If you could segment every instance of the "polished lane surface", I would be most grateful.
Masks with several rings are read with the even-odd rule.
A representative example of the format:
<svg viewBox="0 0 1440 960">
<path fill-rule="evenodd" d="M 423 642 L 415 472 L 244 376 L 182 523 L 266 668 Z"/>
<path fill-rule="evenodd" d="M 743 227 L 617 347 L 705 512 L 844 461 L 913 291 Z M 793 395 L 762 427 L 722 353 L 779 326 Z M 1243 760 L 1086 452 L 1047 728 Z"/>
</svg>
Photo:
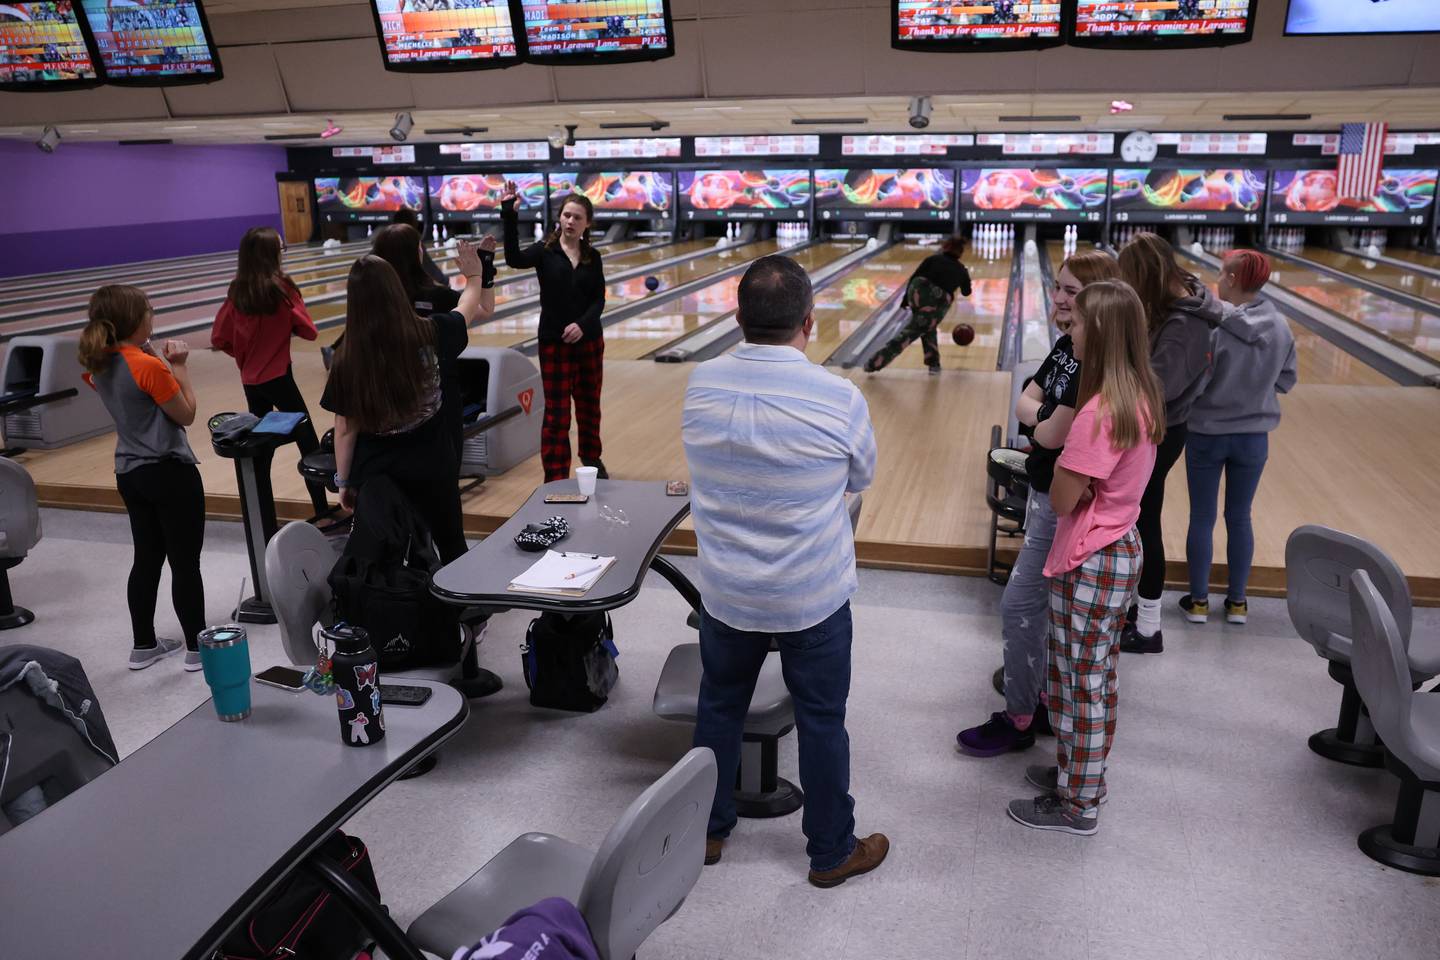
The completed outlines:
<svg viewBox="0 0 1440 960">
<path fill-rule="evenodd" d="M 1318 247 L 1306 247 L 1300 255 L 1310 260 L 1342 271 L 1400 293 L 1420 297 L 1433 302 L 1440 302 L 1440 279 L 1429 277 L 1417 272 L 1332 250 Z"/>
<path fill-rule="evenodd" d="M 993 259 L 964 259 L 972 280 L 972 295 L 969 299 L 956 294 L 955 302 L 940 324 L 938 336 L 942 370 L 966 370 L 992 372 L 996 370 L 1010 279 L 1011 259 L 1007 251 L 1005 256 Z M 924 369 L 923 353 L 919 341 L 914 341 L 886 369 Z M 974 327 L 976 337 L 969 345 L 961 347 L 953 343 L 952 330 L 961 323 Z"/>
<path fill-rule="evenodd" d="M 923 259 L 936 251 L 936 247 L 913 244 L 897 244 L 884 252 L 855 266 L 816 294 L 812 337 L 805 351 L 808 358 L 822 364 L 883 305 L 905 286 L 914 270 Z"/>
</svg>

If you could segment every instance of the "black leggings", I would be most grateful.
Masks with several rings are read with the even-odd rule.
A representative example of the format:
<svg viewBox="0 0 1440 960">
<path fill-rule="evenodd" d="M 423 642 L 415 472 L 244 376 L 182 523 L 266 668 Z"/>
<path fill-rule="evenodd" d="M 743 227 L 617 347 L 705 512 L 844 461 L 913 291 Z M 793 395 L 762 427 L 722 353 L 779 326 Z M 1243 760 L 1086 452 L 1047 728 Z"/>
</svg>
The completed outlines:
<svg viewBox="0 0 1440 960">
<path fill-rule="evenodd" d="M 1167 476 L 1183 452 L 1187 435 L 1187 424 L 1170 425 L 1158 446 L 1154 468 L 1142 498 L 1137 526 L 1143 546 L 1143 563 L 1138 592 L 1141 599 L 1158 600 L 1163 592 L 1166 573 L 1166 559 L 1161 522 Z"/>
<path fill-rule="evenodd" d="M 205 505 L 201 476 L 195 465 L 171 459 L 143 465 L 117 475 L 117 488 L 127 508 L 134 546 L 134 558 L 129 577 L 127 595 L 134 643 L 138 648 L 156 645 L 154 618 L 162 567 L 168 559 L 171 572 L 173 605 L 182 628 L 187 649 L 196 650 L 198 633 L 205 628 L 204 588 L 199 564 L 204 537 Z"/>
<path fill-rule="evenodd" d="M 263 383 L 243 386 L 250 414 L 261 417 L 273 410 L 284 412 L 305 413 L 308 419 L 309 412 L 303 397 L 293 377 L 293 368 L 288 367 L 284 375 Z M 297 444 L 302 457 L 314 452 L 320 445 L 312 422 L 308 420 L 297 432 Z M 326 487 L 322 482 L 307 480 L 307 487 L 317 516 L 330 510 Z"/>
</svg>

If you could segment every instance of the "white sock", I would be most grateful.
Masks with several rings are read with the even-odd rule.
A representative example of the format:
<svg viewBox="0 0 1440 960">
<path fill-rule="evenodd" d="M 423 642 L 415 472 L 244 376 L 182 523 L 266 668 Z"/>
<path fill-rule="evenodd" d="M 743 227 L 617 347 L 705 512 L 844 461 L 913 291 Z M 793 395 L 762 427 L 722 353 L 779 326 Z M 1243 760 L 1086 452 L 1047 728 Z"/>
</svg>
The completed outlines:
<svg viewBox="0 0 1440 960">
<path fill-rule="evenodd" d="M 1153 600 L 1139 597 L 1136 625 L 1136 630 L 1140 635 L 1148 638 L 1152 636 L 1161 628 L 1161 599 Z"/>
</svg>

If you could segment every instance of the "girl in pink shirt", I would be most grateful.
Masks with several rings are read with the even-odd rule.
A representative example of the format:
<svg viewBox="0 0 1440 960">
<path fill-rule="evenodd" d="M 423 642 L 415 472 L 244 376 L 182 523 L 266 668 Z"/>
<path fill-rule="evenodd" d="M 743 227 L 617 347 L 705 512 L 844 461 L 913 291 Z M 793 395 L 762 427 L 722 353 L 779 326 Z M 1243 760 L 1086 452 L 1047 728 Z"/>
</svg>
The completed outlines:
<svg viewBox="0 0 1440 960">
<path fill-rule="evenodd" d="M 1050 580 L 1049 702 L 1057 740 L 1058 767 L 1032 766 L 1026 779 L 1048 791 L 1037 798 L 1010 802 L 1009 816 L 1027 826 L 1089 836 L 1098 829 L 1098 805 L 1104 801 L 1106 761 L 1115 730 L 1119 641 L 1126 610 L 1138 582 L 1143 554 L 1135 524 L 1165 426 L 1163 395 L 1150 363 L 1145 311 L 1133 288 L 1121 281 L 1105 281 L 1087 285 L 1076 299 L 1071 334 L 1075 356 L 1082 361 L 1079 405 L 1058 460 L 1050 494 L 1057 519 L 1056 534 L 1043 571 Z"/>
</svg>

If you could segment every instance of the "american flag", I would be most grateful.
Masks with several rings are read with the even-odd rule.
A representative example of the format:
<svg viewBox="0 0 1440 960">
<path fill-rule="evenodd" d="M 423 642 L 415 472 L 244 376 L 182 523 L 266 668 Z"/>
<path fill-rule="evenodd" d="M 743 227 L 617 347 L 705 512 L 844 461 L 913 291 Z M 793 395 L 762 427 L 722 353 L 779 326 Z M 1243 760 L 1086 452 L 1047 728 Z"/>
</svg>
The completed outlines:
<svg viewBox="0 0 1440 960">
<path fill-rule="evenodd" d="M 1348 123 L 1342 125 L 1339 145 L 1338 194 L 1341 199 L 1368 199 L 1373 196 L 1381 178 L 1387 129 L 1387 123 Z"/>
</svg>

